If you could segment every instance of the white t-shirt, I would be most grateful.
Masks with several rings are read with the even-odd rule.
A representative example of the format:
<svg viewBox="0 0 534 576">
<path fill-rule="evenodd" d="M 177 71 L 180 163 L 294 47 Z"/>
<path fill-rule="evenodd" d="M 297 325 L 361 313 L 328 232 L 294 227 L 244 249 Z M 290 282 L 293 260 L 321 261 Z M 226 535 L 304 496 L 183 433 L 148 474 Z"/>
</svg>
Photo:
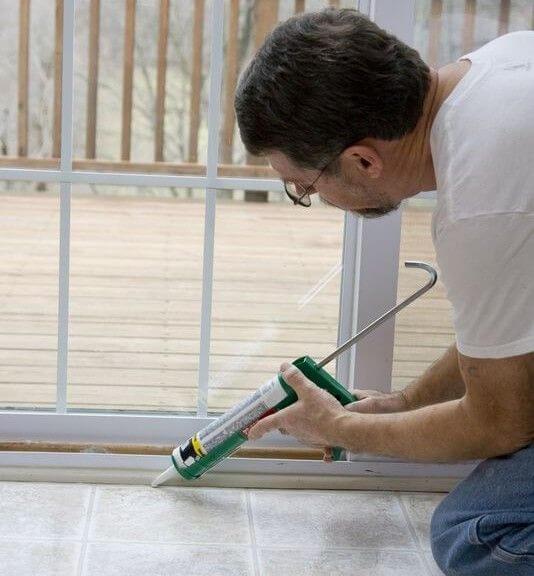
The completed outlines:
<svg viewBox="0 0 534 576">
<path fill-rule="evenodd" d="M 467 356 L 482 358 L 500 358 L 518 355 L 534 351 L 534 31 L 512 33 L 497 39 L 463 58 L 471 61 L 471 67 L 439 109 L 431 130 L 431 148 L 437 183 L 437 205 L 433 215 L 432 234 L 442 279 L 452 304 L 458 351 Z"/>
</svg>

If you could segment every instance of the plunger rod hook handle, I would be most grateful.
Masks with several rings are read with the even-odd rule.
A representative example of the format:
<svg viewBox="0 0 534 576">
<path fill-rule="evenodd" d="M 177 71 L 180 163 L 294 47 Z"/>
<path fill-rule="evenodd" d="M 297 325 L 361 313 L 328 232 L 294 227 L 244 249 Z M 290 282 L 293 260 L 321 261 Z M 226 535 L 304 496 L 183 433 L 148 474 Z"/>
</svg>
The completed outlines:
<svg viewBox="0 0 534 576">
<path fill-rule="evenodd" d="M 420 288 L 404 300 L 386 312 L 339 347 L 333 352 L 318 363 L 318 367 L 323 367 L 343 352 L 372 331 L 392 316 L 396 314 L 434 286 L 437 280 L 437 272 L 433 267 L 423 262 L 415 261 L 405 261 L 405 268 L 418 268 L 426 270 L 430 274 L 430 278 L 425 285 Z"/>
</svg>

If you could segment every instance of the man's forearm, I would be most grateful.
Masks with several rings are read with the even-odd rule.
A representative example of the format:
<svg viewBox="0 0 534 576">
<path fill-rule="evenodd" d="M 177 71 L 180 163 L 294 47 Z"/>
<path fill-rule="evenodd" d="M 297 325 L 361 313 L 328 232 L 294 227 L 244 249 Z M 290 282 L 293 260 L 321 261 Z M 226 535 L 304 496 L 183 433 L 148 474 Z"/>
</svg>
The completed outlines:
<svg viewBox="0 0 534 576">
<path fill-rule="evenodd" d="M 425 371 L 423 375 L 404 389 L 403 394 L 409 409 L 414 409 L 438 403 L 460 398 L 464 395 L 465 387 L 459 367 L 456 345 L 452 345 L 440 359 L 435 362 Z"/>
<path fill-rule="evenodd" d="M 386 414 L 360 414 L 347 411 L 336 424 L 332 440 L 334 445 L 339 445 L 353 452 L 362 452 L 394 457 L 410 460 L 447 462 L 491 457 L 502 453 L 491 428 L 482 425 L 471 417 L 462 400 L 453 400 L 405 412 Z"/>
</svg>

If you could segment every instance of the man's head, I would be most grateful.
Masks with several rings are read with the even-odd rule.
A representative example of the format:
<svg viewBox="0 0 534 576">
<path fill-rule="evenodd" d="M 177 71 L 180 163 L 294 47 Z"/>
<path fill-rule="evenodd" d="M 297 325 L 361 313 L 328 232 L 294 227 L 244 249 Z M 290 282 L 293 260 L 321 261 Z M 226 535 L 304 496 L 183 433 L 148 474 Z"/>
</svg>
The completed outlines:
<svg viewBox="0 0 534 576">
<path fill-rule="evenodd" d="M 236 93 L 235 106 L 242 139 L 248 151 L 257 155 L 265 155 L 283 178 L 295 182 L 297 195 L 301 195 L 324 168 L 314 187 L 326 201 L 347 210 L 353 210 L 368 216 L 386 212 L 398 204 L 380 184 L 384 167 L 384 159 L 372 145 L 373 140 L 392 141 L 400 139 L 413 131 L 421 115 L 430 80 L 429 69 L 414 50 L 380 28 L 355 10 L 328 9 L 294 17 L 279 25 L 268 37 L 242 76 Z"/>
</svg>

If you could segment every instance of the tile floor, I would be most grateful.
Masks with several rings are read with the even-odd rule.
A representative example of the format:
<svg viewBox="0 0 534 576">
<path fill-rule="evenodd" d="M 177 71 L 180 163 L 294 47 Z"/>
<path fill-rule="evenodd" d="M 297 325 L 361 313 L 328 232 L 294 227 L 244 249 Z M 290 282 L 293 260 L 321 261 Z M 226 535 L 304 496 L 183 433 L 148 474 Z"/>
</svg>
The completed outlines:
<svg viewBox="0 0 534 576">
<path fill-rule="evenodd" d="M 190 488 L 68 484 L 24 483 L 0 482 L 0 576 L 291 576 L 437 576 L 441 573 L 432 561 L 428 542 L 428 523 L 432 511 L 444 495 L 427 493 L 255 490 Z"/>
</svg>

